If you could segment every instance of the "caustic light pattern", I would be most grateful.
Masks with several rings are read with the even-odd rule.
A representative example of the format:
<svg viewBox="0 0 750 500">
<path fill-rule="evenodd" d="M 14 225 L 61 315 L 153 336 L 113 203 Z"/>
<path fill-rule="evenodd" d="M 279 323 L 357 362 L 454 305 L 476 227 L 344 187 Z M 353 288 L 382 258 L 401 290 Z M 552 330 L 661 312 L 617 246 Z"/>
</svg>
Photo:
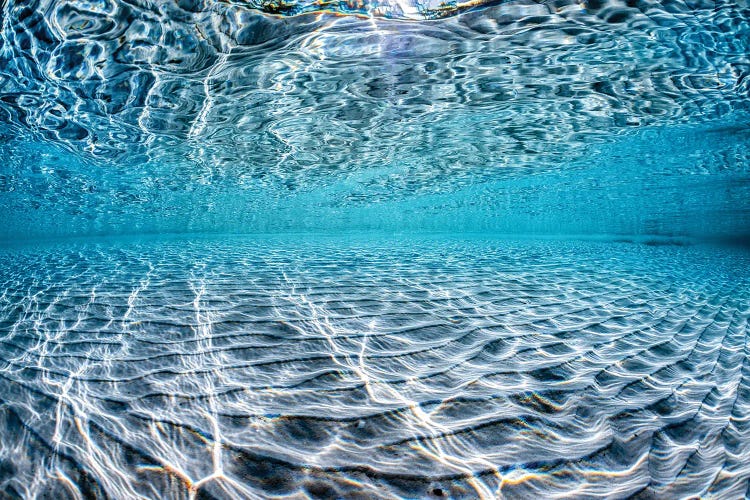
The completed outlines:
<svg viewBox="0 0 750 500">
<path fill-rule="evenodd" d="M 401 242 L 394 251 L 393 242 L 183 241 L 60 247 L 2 255 L 0 394 L 0 486 L 11 495 L 177 498 L 193 494 L 203 498 L 279 497 L 374 498 L 449 496 L 456 498 L 608 495 L 671 498 L 699 495 L 733 498 L 746 496 L 750 474 L 748 323 L 750 319 L 750 261 L 746 254 L 705 249 L 608 243 L 441 241 Z"/>
</svg>

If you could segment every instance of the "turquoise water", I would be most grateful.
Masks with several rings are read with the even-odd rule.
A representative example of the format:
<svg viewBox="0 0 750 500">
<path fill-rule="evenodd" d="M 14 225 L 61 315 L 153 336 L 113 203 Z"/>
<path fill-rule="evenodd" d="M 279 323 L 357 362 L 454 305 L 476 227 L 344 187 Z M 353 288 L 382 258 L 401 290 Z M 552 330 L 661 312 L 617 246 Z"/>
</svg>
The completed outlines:
<svg viewBox="0 0 750 500">
<path fill-rule="evenodd" d="M 297 237 L 180 239 L 56 245 L 35 249 L 9 250 L 2 254 L 0 393 L 3 425 L 2 482 L 12 497 L 78 493 L 91 497 L 183 497 L 191 493 L 220 498 L 305 495 L 329 498 L 597 496 L 674 498 L 700 494 L 733 499 L 746 495 L 750 475 L 748 323 L 750 316 L 750 255 L 732 250 L 601 242 L 521 241 L 461 237 L 377 238 L 363 236 L 303 239 Z"/>
<path fill-rule="evenodd" d="M 625 498 L 748 497 L 750 489 L 750 360 L 748 349 L 750 311 L 750 11 L 745 1 L 566 1 L 440 2 L 432 1 L 294 2 L 99 0 L 0 1 L 0 496 L 11 498 Z"/>
</svg>

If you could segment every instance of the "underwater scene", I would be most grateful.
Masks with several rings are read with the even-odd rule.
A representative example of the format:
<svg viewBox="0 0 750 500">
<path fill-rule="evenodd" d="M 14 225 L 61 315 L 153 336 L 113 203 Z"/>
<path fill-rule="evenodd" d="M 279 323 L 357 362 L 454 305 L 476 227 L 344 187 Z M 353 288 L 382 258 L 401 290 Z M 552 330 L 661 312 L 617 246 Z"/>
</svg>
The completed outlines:
<svg viewBox="0 0 750 500">
<path fill-rule="evenodd" d="M 736 0 L 0 0 L 0 499 L 347 499 L 750 498 L 750 2 Z"/>
</svg>

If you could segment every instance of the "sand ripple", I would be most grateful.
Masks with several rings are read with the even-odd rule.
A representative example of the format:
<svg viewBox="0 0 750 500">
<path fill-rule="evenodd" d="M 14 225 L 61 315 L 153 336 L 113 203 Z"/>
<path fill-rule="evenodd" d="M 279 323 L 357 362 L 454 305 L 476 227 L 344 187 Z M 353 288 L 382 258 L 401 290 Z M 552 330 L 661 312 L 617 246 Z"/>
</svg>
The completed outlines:
<svg viewBox="0 0 750 500">
<path fill-rule="evenodd" d="M 750 367 L 747 340 L 750 306 L 746 256 L 688 248 L 596 243 L 510 243 L 426 240 L 417 242 L 249 240 L 205 241 L 55 247 L 4 252 L 0 258 L 0 488 L 12 496 L 53 495 L 146 498 L 295 496 L 384 498 L 440 496 L 528 498 L 535 495 L 678 497 L 702 494 L 734 499 L 746 494 L 750 472 Z"/>
</svg>

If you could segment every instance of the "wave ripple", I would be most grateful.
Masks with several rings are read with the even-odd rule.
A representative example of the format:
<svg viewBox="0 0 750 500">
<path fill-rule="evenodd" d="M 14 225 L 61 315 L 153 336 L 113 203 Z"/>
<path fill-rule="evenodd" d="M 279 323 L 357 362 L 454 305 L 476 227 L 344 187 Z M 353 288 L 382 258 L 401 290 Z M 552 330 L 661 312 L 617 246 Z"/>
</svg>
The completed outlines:
<svg viewBox="0 0 750 500">
<path fill-rule="evenodd" d="M 427 0 L 365 0 L 361 2 L 265 1 L 30 0 L 0 3 L 0 214 L 0 240 L 56 236 L 191 232 L 243 232 L 394 229 L 410 224 L 424 231 L 470 228 L 520 234 L 677 234 L 690 236 L 747 233 L 750 100 L 750 11 L 746 1 L 578 0 L 475 2 L 484 8 L 428 22 L 430 8 L 455 14 L 462 2 Z"/>
<path fill-rule="evenodd" d="M 0 253 L 0 489 L 10 496 L 150 498 L 251 498 L 268 495 L 378 498 L 438 496 L 528 498 L 534 495 L 677 497 L 707 494 L 732 499 L 746 495 L 750 476 L 750 359 L 748 355 L 749 287 L 747 256 L 693 248 L 594 243 L 509 243 L 443 240 L 439 242 L 236 240 L 65 246 Z"/>
</svg>

